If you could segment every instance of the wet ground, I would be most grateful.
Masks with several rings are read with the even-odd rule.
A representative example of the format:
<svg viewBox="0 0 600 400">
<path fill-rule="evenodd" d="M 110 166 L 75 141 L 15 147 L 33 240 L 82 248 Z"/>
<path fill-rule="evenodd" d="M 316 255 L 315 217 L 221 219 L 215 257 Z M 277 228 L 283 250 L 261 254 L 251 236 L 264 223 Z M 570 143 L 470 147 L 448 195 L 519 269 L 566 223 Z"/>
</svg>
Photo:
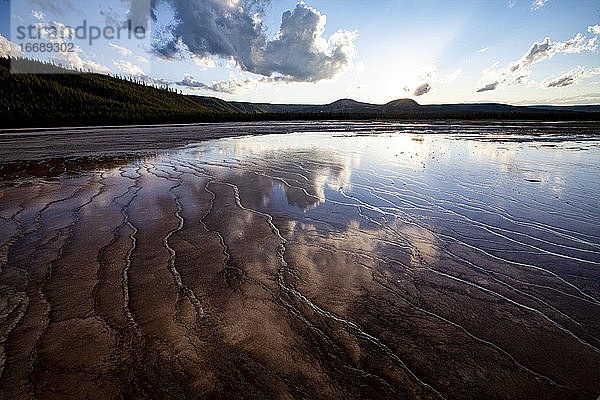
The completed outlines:
<svg viewBox="0 0 600 400">
<path fill-rule="evenodd" d="M 600 141 L 594 124 L 495 124 L 282 123 L 43 131 L 16 131 L 0 134 L 0 399 L 156 398 L 479 399 L 597 399 L 600 389 Z"/>
</svg>

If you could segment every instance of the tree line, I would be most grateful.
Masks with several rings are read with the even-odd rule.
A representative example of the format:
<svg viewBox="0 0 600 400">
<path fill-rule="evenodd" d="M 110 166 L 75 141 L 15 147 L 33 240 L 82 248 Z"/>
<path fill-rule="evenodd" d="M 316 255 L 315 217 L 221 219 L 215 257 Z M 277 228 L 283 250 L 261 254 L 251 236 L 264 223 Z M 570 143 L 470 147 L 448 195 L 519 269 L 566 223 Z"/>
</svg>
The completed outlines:
<svg viewBox="0 0 600 400">
<path fill-rule="evenodd" d="M 285 112 L 262 112 L 259 108 L 247 109 L 215 98 L 184 95 L 166 85 L 156 85 L 128 76 L 112 76 L 66 69 L 60 65 L 23 58 L 0 58 L 0 127 L 28 127 L 179 123 L 194 123 L 240 121 L 339 120 L 436 120 L 452 119 L 473 120 L 538 120 L 542 121 L 561 120 L 600 120 L 598 113 L 567 113 L 553 110 L 533 113 L 511 112 L 455 112 L 433 111 L 422 112 L 417 109 L 396 114 L 339 112 L 311 112 L 307 113 Z M 13 73 L 14 69 L 24 71 L 37 71 L 40 73 Z"/>
</svg>

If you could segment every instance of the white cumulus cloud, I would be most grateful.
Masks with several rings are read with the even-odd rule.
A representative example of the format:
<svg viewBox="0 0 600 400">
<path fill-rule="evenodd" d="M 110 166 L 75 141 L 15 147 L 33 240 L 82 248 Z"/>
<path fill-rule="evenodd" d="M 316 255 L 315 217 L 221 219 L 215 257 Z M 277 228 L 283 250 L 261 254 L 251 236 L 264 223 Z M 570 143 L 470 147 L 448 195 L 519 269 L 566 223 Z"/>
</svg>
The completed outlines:
<svg viewBox="0 0 600 400">
<path fill-rule="evenodd" d="M 109 43 L 109 46 L 113 48 L 121 54 L 121 55 L 125 56 L 129 56 L 133 54 L 132 51 L 124 47 L 119 46 L 112 43 Z"/>
<path fill-rule="evenodd" d="M 214 81 L 209 84 L 204 83 L 197 80 L 192 76 L 188 74 L 185 74 L 184 79 L 178 82 L 174 82 L 175 85 L 188 88 L 192 90 L 205 90 L 215 92 L 231 94 L 236 93 L 252 84 L 257 82 L 249 79 L 240 79 L 232 76 L 229 80 Z"/>
<path fill-rule="evenodd" d="M 556 55 L 562 53 L 580 53 L 586 51 L 594 51 L 598 49 L 598 37 L 588 38 L 579 32 L 577 35 L 571 39 L 561 42 L 553 42 L 548 36 L 541 42 L 534 42 L 529 49 L 519 60 L 512 62 L 503 68 L 498 68 L 498 65 L 494 65 L 488 69 L 482 71 L 482 79 L 479 85 L 478 92 L 494 90 L 502 85 L 507 86 L 525 83 L 531 73 L 531 66 L 542 61 L 550 59 Z"/>
<path fill-rule="evenodd" d="M 6 38 L 0 34 L 0 57 L 13 57 L 22 56 L 23 54 L 21 50 L 20 46 L 10 41 Z"/>
<path fill-rule="evenodd" d="M 143 77 L 147 75 L 140 66 L 135 65 L 128 61 L 122 60 L 116 60 L 112 63 L 123 73 L 131 76 L 138 77 Z"/>
<path fill-rule="evenodd" d="M 269 40 L 262 21 L 264 17 L 264 7 L 270 2 L 266 0 L 238 0 L 234 1 L 216 0 L 162 0 L 170 5 L 174 13 L 174 21 L 154 44 L 154 49 L 157 54 L 166 59 L 181 57 L 183 51 L 189 51 L 192 55 L 202 59 L 208 57 L 219 57 L 223 59 L 233 59 L 238 67 L 243 71 L 283 80 L 289 82 L 314 82 L 332 78 L 350 65 L 355 55 L 354 43 L 358 36 L 357 32 L 341 30 L 328 37 L 325 36 L 326 16 L 300 1 L 293 10 L 283 13 L 279 30 L 273 39 Z"/>
</svg>

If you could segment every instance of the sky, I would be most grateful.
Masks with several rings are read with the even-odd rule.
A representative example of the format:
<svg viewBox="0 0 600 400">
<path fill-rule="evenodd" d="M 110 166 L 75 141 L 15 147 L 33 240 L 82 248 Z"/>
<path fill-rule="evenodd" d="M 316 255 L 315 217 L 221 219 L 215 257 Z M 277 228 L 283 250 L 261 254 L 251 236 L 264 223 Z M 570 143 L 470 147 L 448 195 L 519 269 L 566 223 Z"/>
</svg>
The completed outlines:
<svg viewBox="0 0 600 400">
<path fill-rule="evenodd" d="M 218 97 L 227 100 L 280 103 L 324 104 L 343 98 L 381 104 L 400 98 L 411 98 L 422 104 L 478 102 L 497 102 L 511 104 L 600 104 L 600 3 L 596 0 L 481 0 L 477 1 L 383 0 L 307 0 L 303 2 L 280 0 L 28 0 L 12 1 L 0 0 L 0 54 L 22 55 L 55 62 L 69 67 L 103 73 L 125 75 L 157 84 L 166 84 L 185 93 Z M 53 45 L 52 51 L 31 52 L 33 43 Z M 70 36 L 56 33 L 71 32 L 85 23 L 85 27 Z"/>
</svg>

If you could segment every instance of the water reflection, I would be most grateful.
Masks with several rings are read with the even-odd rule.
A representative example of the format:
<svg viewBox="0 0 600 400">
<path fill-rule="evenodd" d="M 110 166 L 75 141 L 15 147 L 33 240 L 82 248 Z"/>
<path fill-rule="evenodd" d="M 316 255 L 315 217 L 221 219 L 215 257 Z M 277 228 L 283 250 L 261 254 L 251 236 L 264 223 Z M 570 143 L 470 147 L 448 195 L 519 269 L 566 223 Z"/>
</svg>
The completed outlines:
<svg viewBox="0 0 600 400">
<path fill-rule="evenodd" d="M 352 193 L 354 184 L 359 183 L 369 185 L 369 181 L 426 187 L 434 186 L 440 194 L 458 192 L 468 196 L 482 192 L 488 203 L 496 203 L 488 197 L 494 192 L 496 197 L 510 197 L 516 195 L 523 201 L 549 202 L 560 210 L 572 203 L 590 207 L 599 184 L 592 178 L 598 170 L 598 142 L 589 142 L 589 151 L 581 152 L 568 147 L 573 143 L 564 141 L 551 148 L 539 147 L 539 143 L 523 142 L 514 137 L 500 145 L 494 142 L 467 140 L 458 141 L 456 136 L 396 134 L 342 137 L 332 134 L 320 133 L 228 139 L 187 149 L 180 157 L 190 161 L 195 160 L 212 166 L 221 176 L 242 171 L 259 174 L 274 181 L 264 196 L 268 198 L 274 193 L 284 192 L 290 206 L 295 206 L 306 211 L 324 202 L 326 191 Z"/>
<path fill-rule="evenodd" d="M 354 124 L 349 128 L 280 135 L 240 137 L 202 142 L 145 157 L 95 158 L 78 164 L 72 160 L 39 161 L 50 168 L 24 170 L 13 186 L 3 185 L 0 200 L 2 219 L 0 289 L 0 326 L 8 339 L 0 344 L 6 361 L 0 389 L 16 398 L 29 396 L 16 382 L 29 381 L 35 395 L 51 389 L 69 393 L 67 382 L 87 378 L 86 397 L 111 386 L 115 397 L 137 395 L 227 397 L 260 396 L 334 398 L 482 398 L 517 397 L 590 398 L 600 386 L 596 372 L 600 367 L 600 211 L 599 202 L 600 139 L 580 135 L 571 141 L 552 130 L 549 140 L 521 135 L 523 129 L 543 132 L 541 128 L 510 126 L 498 141 L 499 126 L 422 125 L 400 128 L 387 124 Z M 65 352 L 73 342 L 88 346 L 88 352 Z"/>
</svg>

